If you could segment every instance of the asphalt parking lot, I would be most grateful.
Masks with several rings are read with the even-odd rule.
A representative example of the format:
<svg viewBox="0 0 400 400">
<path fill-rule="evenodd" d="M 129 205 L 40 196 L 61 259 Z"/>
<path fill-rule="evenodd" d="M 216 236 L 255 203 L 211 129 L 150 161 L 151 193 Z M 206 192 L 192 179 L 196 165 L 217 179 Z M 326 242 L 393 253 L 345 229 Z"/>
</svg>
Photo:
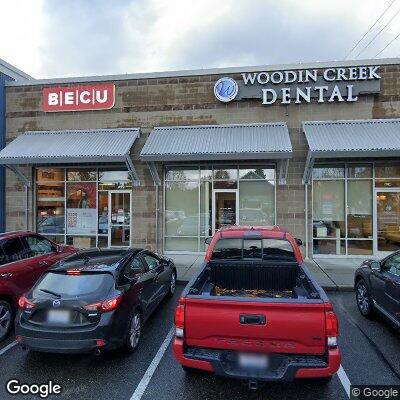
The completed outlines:
<svg viewBox="0 0 400 400">
<path fill-rule="evenodd" d="M 61 396 L 52 396 L 48 398 L 77 399 L 149 399 L 219 399 L 224 398 L 247 399 L 346 399 L 349 382 L 353 384 L 400 384 L 400 335 L 379 318 L 369 321 L 360 316 L 354 301 L 354 294 L 350 292 L 329 293 L 339 318 L 341 331 L 340 344 L 343 356 L 341 373 L 325 386 L 311 380 L 299 380 L 292 383 L 281 383 L 267 384 L 257 392 L 250 392 L 242 382 L 223 379 L 207 373 L 199 372 L 187 376 L 175 361 L 172 352 L 170 339 L 174 310 L 182 287 L 179 287 L 174 298 L 163 302 L 149 320 L 144 329 L 140 347 L 134 354 L 127 356 L 118 351 L 97 357 L 89 355 L 78 355 L 72 356 L 32 353 L 26 352 L 15 346 L 13 337 L 0 345 L 0 399 L 17 399 L 40 398 L 18 395 L 9 395 L 4 388 L 8 380 L 16 377 L 23 383 L 42 383 L 50 380 L 61 385 L 63 390 Z"/>
</svg>

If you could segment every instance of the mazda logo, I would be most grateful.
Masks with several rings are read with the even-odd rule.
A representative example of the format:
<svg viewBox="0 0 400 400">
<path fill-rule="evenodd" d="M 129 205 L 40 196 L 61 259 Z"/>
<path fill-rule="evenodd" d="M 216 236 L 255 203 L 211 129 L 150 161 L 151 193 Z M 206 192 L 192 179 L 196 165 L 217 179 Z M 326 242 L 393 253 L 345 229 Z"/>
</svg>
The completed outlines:
<svg viewBox="0 0 400 400">
<path fill-rule="evenodd" d="M 53 303 L 53 307 L 59 307 L 61 303 L 60 302 L 59 300 L 54 300 Z"/>
</svg>

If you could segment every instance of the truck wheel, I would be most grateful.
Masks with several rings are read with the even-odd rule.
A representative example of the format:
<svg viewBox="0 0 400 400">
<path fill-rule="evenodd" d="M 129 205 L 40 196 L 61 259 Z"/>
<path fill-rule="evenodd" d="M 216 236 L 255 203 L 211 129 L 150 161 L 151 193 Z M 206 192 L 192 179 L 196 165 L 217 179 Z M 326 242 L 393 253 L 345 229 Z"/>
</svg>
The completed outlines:
<svg viewBox="0 0 400 400">
<path fill-rule="evenodd" d="M 334 376 L 329 376 L 327 377 L 315 378 L 315 382 L 319 385 L 324 386 L 330 383 L 333 377 Z"/>
<path fill-rule="evenodd" d="M 187 374 L 193 374 L 196 370 L 192 368 L 182 365 L 181 366 L 183 371 Z"/>
<path fill-rule="evenodd" d="M 365 279 L 361 279 L 357 282 L 356 287 L 356 299 L 358 308 L 360 312 L 363 316 L 367 318 L 371 318 L 373 313 L 373 302 L 369 291 L 364 280 Z"/>
<path fill-rule="evenodd" d="M 11 330 L 14 317 L 14 313 L 11 304 L 6 301 L 2 300 L 0 300 L 0 342 L 6 338 L 9 334 Z"/>
<path fill-rule="evenodd" d="M 125 349 L 130 353 L 134 352 L 138 346 L 140 341 L 142 325 L 142 318 L 140 313 L 136 310 L 133 314 L 131 319 L 130 322 L 127 335 L 125 342 Z"/>
</svg>

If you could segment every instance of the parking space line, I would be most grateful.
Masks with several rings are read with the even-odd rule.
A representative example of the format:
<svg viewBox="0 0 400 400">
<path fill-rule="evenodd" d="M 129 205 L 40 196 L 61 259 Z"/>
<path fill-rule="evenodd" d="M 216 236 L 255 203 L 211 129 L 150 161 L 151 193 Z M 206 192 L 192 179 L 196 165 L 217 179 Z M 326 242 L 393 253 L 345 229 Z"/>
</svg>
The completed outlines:
<svg viewBox="0 0 400 400">
<path fill-rule="evenodd" d="M 350 387 L 351 383 L 345 371 L 341 365 L 337 373 L 338 376 L 342 385 L 344 388 L 348 397 L 350 398 Z"/>
<path fill-rule="evenodd" d="M 10 349 L 16 345 L 17 345 L 17 341 L 13 341 L 15 342 L 12 342 L 6 346 L 4 348 L 0 349 L 0 355 L 2 355 L 8 351 Z"/>
<path fill-rule="evenodd" d="M 160 362 L 172 339 L 174 335 L 174 327 L 172 327 L 166 337 L 146 371 L 138 385 L 136 389 L 131 398 L 131 400 L 140 400 L 144 393 L 157 367 Z"/>
</svg>

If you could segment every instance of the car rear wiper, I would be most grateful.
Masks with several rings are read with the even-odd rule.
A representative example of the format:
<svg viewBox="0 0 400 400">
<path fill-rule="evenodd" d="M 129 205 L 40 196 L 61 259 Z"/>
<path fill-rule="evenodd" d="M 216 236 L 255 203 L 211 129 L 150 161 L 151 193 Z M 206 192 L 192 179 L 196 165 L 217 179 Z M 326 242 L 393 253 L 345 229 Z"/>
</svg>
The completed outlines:
<svg viewBox="0 0 400 400">
<path fill-rule="evenodd" d="M 52 295 L 58 298 L 61 298 L 61 295 L 57 293 L 50 290 L 44 289 L 38 289 L 41 291 Z"/>
</svg>

